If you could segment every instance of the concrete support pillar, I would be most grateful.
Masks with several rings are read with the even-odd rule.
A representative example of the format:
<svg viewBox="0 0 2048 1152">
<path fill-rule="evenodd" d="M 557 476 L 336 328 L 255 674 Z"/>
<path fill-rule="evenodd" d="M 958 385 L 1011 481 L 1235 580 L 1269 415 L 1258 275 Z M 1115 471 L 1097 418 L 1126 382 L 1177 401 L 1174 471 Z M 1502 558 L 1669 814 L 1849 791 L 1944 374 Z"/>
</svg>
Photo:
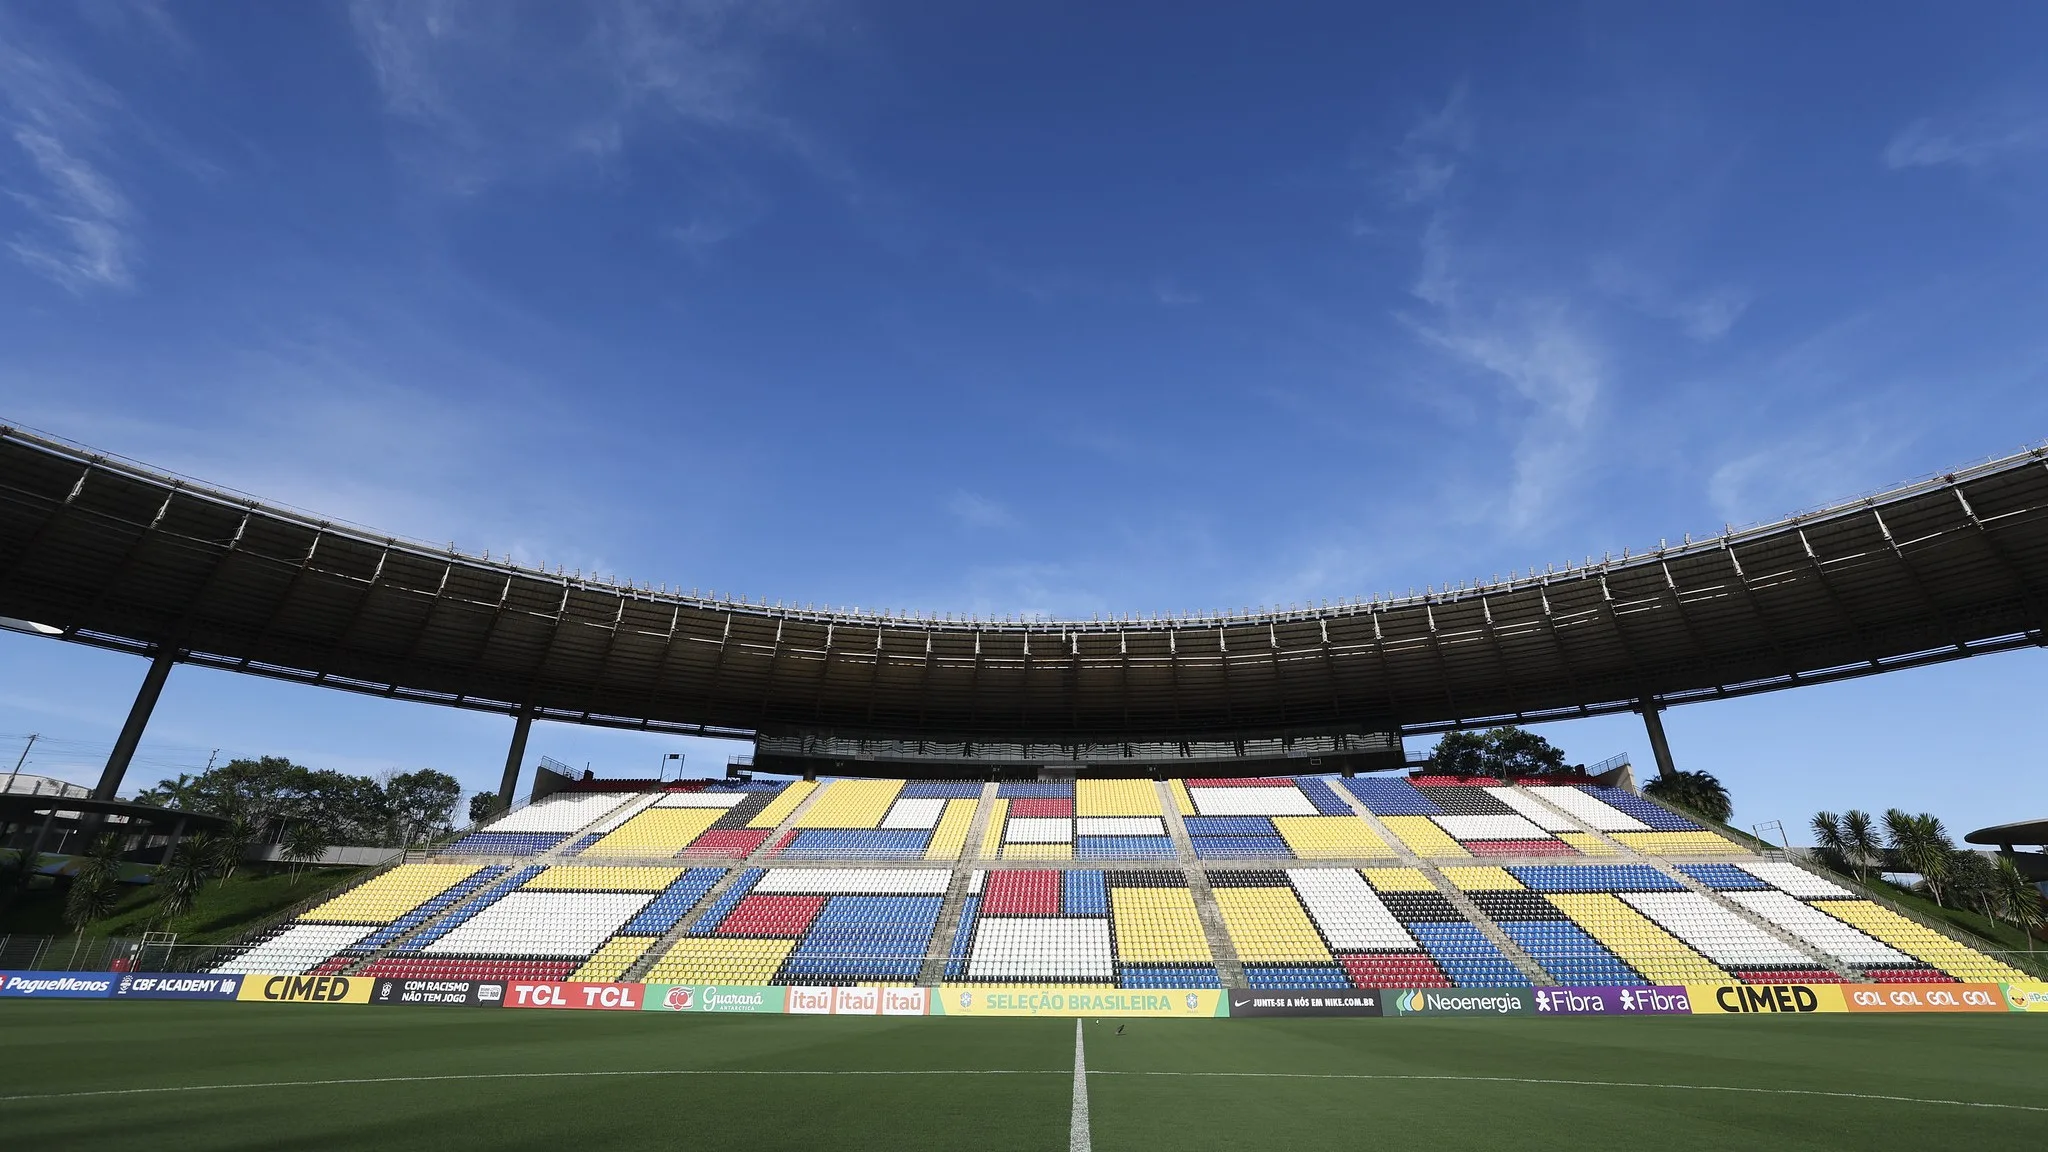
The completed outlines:
<svg viewBox="0 0 2048 1152">
<path fill-rule="evenodd" d="M 503 811 L 511 807 L 521 772 L 534 712 L 530 705 L 521 710 L 516 719 L 515 728 L 508 752 L 498 797 L 498 810 Z"/>
<path fill-rule="evenodd" d="M 1660 714 L 1661 706 L 1646 697 L 1639 701 L 1639 711 L 1643 717 L 1660 777 L 1669 779 L 1677 773 Z"/>
<path fill-rule="evenodd" d="M 175 649 L 164 647 L 157 650 L 92 796 L 95 800 L 114 800 L 170 672 L 175 660 Z"/>
</svg>

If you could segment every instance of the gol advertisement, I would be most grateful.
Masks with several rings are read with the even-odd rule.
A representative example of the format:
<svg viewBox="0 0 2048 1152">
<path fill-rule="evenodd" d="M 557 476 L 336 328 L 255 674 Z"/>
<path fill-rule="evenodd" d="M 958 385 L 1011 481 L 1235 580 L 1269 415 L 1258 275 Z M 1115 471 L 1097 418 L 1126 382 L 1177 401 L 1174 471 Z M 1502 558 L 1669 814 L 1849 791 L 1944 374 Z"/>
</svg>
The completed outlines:
<svg viewBox="0 0 2048 1152">
<path fill-rule="evenodd" d="M 243 1001 L 364 1004 L 369 1002 L 375 980 L 362 977 L 296 975 L 249 974 L 244 976 L 236 999 Z"/>
<path fill-rule="evenodd" d="M 1999 985 L 1986 983 L 1968 984 L 1881 984 L 1844 986 L 1843 996 L 1849 1010 L 1856 1012 L 2004 1012 L 2008 1010 L 2005 997 Z"/>
<path fill-rule="evenodd" d="M 1804 984 L 1760 985 L 1725 984 L 1721 985 L 1688 985 L 1686 991 L 1694 1015 L 1770 1013 L 1799 1014 L 1820 1012 L 1835 1013 L 1847 1011 L 1842 984 L 1808 985 Z"/>
<path fill-rule="evenodd" d="M 1095 987 L 942 985 L 932 991 L 930 1010 L 932 1015 L 967 1016 L 1072 1016 L 1095 1015 L 1121 1017 L 1220 1017 L 1229 1015 L 1228 1001 L 1220 990 L 1127 990 Z"/>
</svg>

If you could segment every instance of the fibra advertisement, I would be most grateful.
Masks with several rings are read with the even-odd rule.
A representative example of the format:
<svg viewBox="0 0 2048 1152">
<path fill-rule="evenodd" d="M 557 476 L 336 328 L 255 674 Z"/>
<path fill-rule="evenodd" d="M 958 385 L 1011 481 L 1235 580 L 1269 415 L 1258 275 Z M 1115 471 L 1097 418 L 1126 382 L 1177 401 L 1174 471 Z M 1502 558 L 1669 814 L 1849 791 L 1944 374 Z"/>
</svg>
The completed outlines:
<svg viewBox="0 0 2048 1152">
<path fill-rule="evenodd" d="M 1541 1015 L 1689 1015 L 1692 1011 L 1687 989 L 1682 986 L 1566 986 L 1533 988 L 1536 1014 Z"/>
</svg>

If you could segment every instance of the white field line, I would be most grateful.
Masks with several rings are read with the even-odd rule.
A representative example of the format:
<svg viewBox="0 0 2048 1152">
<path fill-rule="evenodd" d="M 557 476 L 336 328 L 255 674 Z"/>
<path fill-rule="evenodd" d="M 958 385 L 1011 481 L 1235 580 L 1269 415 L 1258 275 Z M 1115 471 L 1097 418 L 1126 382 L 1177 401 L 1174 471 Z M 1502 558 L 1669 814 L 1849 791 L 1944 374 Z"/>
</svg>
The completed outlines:
<svg viewBox="0 0 2048 1152">
<path fill-rule="evenodd" d="M 767 1070 L 685 1069 L 677 1070 L 612 1070 L 451 1074 L 211 1084 L 92 1090 L 0 1096 L 0 1103 L 98 1097 L 233 1090 L 499 1080 L 628 1077 L 706 1076 L 817 1077 L 1012 1076 L 1066 1075 L 1065 1070 L 1028 1070 L 1006 1069 L 964 1070 Z"/>
<path fill-rule="evenodd" d="M 1097 1071 L 1096 1076 L 1182 1077 L 1187 1078 L 1254 1078 L 1373 1081 L 1432 1081 L 1478 1083 L 1502 1083 L 1559 1086 L 1593 1087 L 1802 1096 L 1924 1104 L 2048 1113 L 2048 1106 L 1815 1090 L 1643 1082 L 1620 1082 L 1458 1075 L 1388 1074 L 1217 1072 L 1189 1071 Z"/>
<path fill-rule="evenodd" d="M 211 1084 L 93 1090 L 0 1096 L 0 1104 L 64 1099 L 256 1089 L 503 1080 L 689 1076 L 784 1077 L 1048 1076 L 1068 1074 L 1063 1070 L 749 1070 L 687 1069 L 484 1073 Z M 1150 1071 L 1096 1071 L 1093 1075 L 1177 1078 L 1227 1078 L 1532 1084 L 1551 1086 L 1622 1088 L 1817 1097 L 2047 1113 L 2048 1106 L 1815 1090 L 1643 1082 L 1620 1082 L 1460 1075 Z"/>
<path fill-rule="evenodd" d="M 1092 1152 L 1092 1144 L 1082 1019 L 1075 1020 L 1075 1054 L 1074 1058 L 1069 1152 Z"/>
</svg>

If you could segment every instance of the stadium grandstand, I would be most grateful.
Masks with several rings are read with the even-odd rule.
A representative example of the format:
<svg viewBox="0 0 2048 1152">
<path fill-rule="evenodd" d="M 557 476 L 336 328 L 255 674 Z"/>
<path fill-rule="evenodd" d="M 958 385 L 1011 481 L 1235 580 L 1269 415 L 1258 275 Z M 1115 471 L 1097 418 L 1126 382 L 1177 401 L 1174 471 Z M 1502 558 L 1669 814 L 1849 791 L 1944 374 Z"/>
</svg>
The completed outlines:
<svg viewBox="0 0 2048 1152">
<path fill-rule="evenodd" d="M 378 537 L 22 432 L 0 431 L 0 614 L 29 632 L 147 655 L 152 665 L 93 798 L 111 804 L 166 676 L 184 662 L 516 717 L 497 816 L 264 929 L 215 965 L 222 972 L 769 985 L 992 983 L 1277 990 L 1784 982 L 1995 982 L 2024 976 L 1966 943 L 1739 837 L 1619 788 L 1626 774 L 1507 781 L 1371 773 L 1406 767 L 1402 736 L 1476 724 L 1638 710 L 1665 772 L 1673 768 L 1657 712 L 1666 705 L 1814 683 L 2041 643 L 2048 560 L 2048 455 L 2033 451 L 1778 524 L 1425 594 L 1251 613 L 1064 621 L 846 612 L 677 593 L 534 570 Z M 530 722 L 537 718 L 754 739 L 752 764 L 695 782 L 575 780 L 541 768 L 526 804 L 512 806 Z"/>
</svg>

